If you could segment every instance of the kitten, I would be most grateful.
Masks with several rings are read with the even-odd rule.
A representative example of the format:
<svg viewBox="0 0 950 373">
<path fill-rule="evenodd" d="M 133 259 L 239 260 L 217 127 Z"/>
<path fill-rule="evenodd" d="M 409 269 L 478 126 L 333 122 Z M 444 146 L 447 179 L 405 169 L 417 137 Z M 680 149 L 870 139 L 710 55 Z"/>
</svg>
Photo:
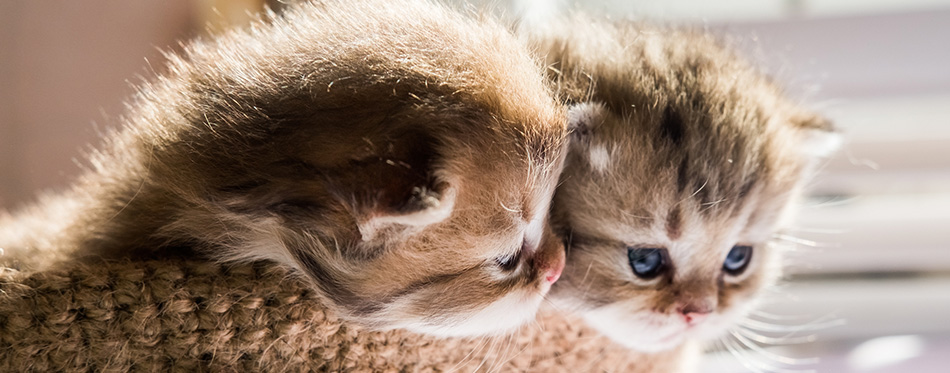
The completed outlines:
<svg viewBox="0 0 950 373">
<path fill-rule="evenodd" d="M 170 56 L 169 73 L 143 86 L 128 107 L 121 129 L 107 136 L 105 147 L 91 155 L 91 169 L 68 191 L 3 219 L 0 238 L 7 264 L 32 269 L 80 255 L 149 255 L 143 249 L 165 252 L 177 247 L 194 248 L 223 261 L 270 260 L 285 264 L 311 280 L 315 289 L 330 305 L 350 319 L 376 329 L 402 328 L 441 336 L 488 334 L 510 329 L 532 318 L 564 264 L 563 246 L 548 226 L 547 213 L 567 147 L 566 112 L 554 99 L 535 60 L 509 32 L 495 23 L 470 19 L 444 7 L 421 0 L 308 2 L 294 6 L 283 14 L 211 40 L 189 44 L 181 57 Z"/>
<path fill-rule="evenodd" d="M 578 310 L 589 324 L 626 347 L 648 352 L 670 349 L 688 340 L 700 340 L 719 336 L 753 308 L 758 294 L 780 274 L 778 252 L 771 238 L 783 226 L 820 158 L 833 151 L 837 138 L 828 122 L 794 104 L 768 79 L 708 35 L 682 30 L 657 28 L 634 23 L 608 23 L 577 17 L 567 22 L 522 31 L 551 66 L 551 80 L 572 105 L 568 125 L 574 128 L 569 155 L 553 205 L 552 222 L 568 241 L 568 264 L 551 295 L 563 308 Z"/>
</svg>

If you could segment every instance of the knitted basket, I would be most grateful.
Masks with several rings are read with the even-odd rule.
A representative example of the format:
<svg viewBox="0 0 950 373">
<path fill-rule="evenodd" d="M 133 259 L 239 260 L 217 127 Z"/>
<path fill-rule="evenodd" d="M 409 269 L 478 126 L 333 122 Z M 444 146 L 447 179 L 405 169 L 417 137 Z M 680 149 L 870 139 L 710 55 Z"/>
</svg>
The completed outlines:
<svg viewBox="0 0 950 373">
<path fill-rule="evenodd" d="M 260 263 L 226 266 L 195 259 L 165 259 L 161 260 L 76 262 L 31 274 L 0 267 L 0 372 L 51 371 L 337 371 L 380 372 L 504 371 L 569 372 L 602 371 L 665 372 L 676 371 L 675 351 L 666 358 L 640 356 L 618 347 L 574 319 L 546 309 L 537 322 L 506 338 L 442 339 L 400 331 L 372 332 L 342 321 L 322 306 L 308 286 L 274 264 Z"/>
</svg>

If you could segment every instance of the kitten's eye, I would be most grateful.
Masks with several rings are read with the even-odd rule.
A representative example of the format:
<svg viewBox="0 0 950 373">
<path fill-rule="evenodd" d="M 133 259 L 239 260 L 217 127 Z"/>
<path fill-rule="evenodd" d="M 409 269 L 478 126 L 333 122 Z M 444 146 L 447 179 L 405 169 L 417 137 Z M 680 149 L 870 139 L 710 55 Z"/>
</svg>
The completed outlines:
<svg viewBox="0 0 950 373">
<path fill-rule="evenodd" d="M 516 252 L 512 254 L 501 257 L 495 259 L 497 265 L 504 271 L 509 272 L 515 270 L 517 267 L 524 248 L 525 243 L 522 243 L 521 249 Z"/>
<path fill-rule="evenodd" d="M 636 275 L 644 279 L 651 279 L 656 277 L 662 273 L 666 268 L 666 260 L 663 254 L 664 249 L 650 248 L 628 248 L 628 257 L 630 265 Z"/>
<path fill-rule="evenodd" d="M 723 264 L 723 270 L 727 273 L 734 276 L 743 273 L 750 261 L 753 250 L 752 246 L 736 245 L 729 252 Z"/>
</svg>

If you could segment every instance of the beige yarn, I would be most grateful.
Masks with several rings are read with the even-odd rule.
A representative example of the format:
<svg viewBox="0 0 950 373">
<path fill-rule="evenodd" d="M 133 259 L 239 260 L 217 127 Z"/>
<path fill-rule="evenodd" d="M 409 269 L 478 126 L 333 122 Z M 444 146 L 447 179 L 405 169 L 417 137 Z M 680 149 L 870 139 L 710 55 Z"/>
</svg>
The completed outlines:
<svg viewBox="0 0 950 373">
<path fill-rule="evenodd" d="M 194 259 L 169 259 L 148 261 L 78 262 L 37 273 L 20 273 L 12 269 L 0 269 L 0 372 L 50 371 L 314 371 L 399 372 L 488 371 L 575 372 L 600 371 L 673 372 L 676 359 L 643 358 L 610 343 L 580 323 L 551 311 L 545 311 L 536 324 L 528 326 L 514 336 L 488 339 L 440 339 L 401 331 L 371 332 L 343 322 L 323 308 L 304 282 L 288 276 L 285 270 L 269 263 L 225 266 Z"/>
</svg>

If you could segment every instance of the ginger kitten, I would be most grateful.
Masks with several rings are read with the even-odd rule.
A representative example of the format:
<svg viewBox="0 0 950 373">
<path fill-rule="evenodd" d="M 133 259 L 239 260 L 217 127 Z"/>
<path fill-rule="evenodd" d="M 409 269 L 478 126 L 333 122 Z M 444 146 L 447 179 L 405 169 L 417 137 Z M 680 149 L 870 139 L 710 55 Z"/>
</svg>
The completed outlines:
<svg viewBox="0 0 950 373">
<path fill-rule="evenodd" d="M 223 261 L 274 260 L 309 279 L 322 298 L 347 318 L 376 329 L 402 328 L 437 335 L 477 335 L 509 330 L 532 318 L 564 264 L 563 246 L 548 227 L 547 214 L 566 150 L 566 112 L 554 100 L 535 61 L 511 34 L 491 21 L 477 21 L 423 0 L 305 2 L 244 29 L 187 45 L 182 56 L 170 56 L 169 73 L 143 85 L 129 105 L 120 129 L 108 135 L 103 147 L 90 156 L 90 168 L 66 193 L 44 197 L 38 204 L 0 218 L 0 263 L 29 270 L 88 254 L 107 256 L 159 255 L 175 247 L 194 248 Z"/>
<path fill-rule="evenodd" d="M 768 79 L 708 35 L 682 30 L 657 28 L 629 22 L 609 23 L 579 16 L 567 21 L 522 30 L 551 66 L 550 77 L 567 102 L 574 105 L 568 120 L 574 130 L 568 159 L 553 203 L 552 220 L 567 241 L 568 263 L 561 280 L 555 285 L 551 296 L 564 308 L 579 311 L 588 323 L 624 346 L 647 352 L 670 349 L 688 340 L 717 338 L 751 310 L 760 292 L 780 275 L 779 254 L 772 237 L 782 227 L 818 161 L 835 147 L 837 138 L 828 122 L 793 103 Z"/>
</svg>

